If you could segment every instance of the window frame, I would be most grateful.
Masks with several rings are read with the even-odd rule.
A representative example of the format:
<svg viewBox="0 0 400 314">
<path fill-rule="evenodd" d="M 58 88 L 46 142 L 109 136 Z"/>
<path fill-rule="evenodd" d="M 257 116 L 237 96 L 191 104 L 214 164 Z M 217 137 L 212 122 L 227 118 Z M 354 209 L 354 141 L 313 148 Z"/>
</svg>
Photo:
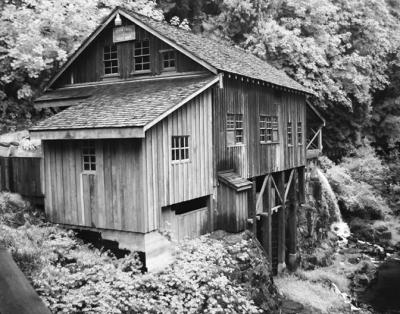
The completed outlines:
<svg viewBox="0 0 400 314">
<path fill-rule="evenodd" d="M 82 169 L 83 173 L 96 173 L 97 167 L 97 165 L 96 144 L 94 140 L 84 140 L 81 145 L 81 161 Z M 90 168 L 86 169 L 86 165 L 90 166 L 88 167 Z M 84 158 L 88 158 L 87 162 Z"/>
<path fill-rule="evenodd" d="M 227 147 L 245 146 L 244 129 L 244 124 L 243 126 L 244 119 L 244 115 L 241 113 L 227 113 L 226 118 L 226 139 Z M 228 140 L 228 133 L 233 131 L 233 135 L 234 143 L 230 143 Z M 237 141 L 238 138 L 242 138 L 240 142 Z M 242 127 L 238 127 L 238 122 L 241 126 Z M 241 133 L 240 135 L 238 134 Z"/>
<path fill-rule="evenodd" d="M 145 38 L 146 39 L 139 40 L 135 40 L 133 44 L 133 52 L 132 69 L 131 74 L 136 74 L 151 73 L 151 45 L 150 40 Z M 143 59 L 142 60 L 141 65 L 142 69 L 138 70 L 136 70 L 136 64 L 137 66 L 136 58 L 144 58 L 144 57 L 148 57 L 149 62 L 143 62 Z M 143 64 L 148 64 L 149 68 L 147 69 L 143 69 Z M 143 42 L 148 42 L 148 47 L 143 47 Z M 147 48 L 148 50 L 148 54 L 143 54 L 143 50 Z M 140 48 L 141 53 L 140 55 L 136 55 L 136 51 L 139 50 Z M 140 43 L 142 45 L 139 49 L 135 46 Z"/>
<path fill-rule="evenodd" d="M 297 121 L 296 129 L 297 139 L 297 143 L 299 146 L 303 145 L 304 138 L 303 133 L 303 125 L 302 121 Z"/>
<path fill-rule="evenodd" d="M 168 72 L 173 71 L 177 71 L 177 55 L 175 50 L 173 49 L 165 49 L 163 50 L 159 50 L 161 63 L 161 70 L 164 71 Z M 174 66 L 173 67 L 169 66 L 170 67 L 165 67 L 164 62 L 166 61 L 165 58 L 165 56 L 163 55 L 167 53 L 172 53 L 173 55 L 173 59 L 168 59 L 168 61 L 169 61 L 173 60 L 174 64 Z"/>
<path fill-rule="evenodd" d="M 190 135 L 172 135 L 171 138 L 171 146 L 170 144 L 171 150 L 171 160 L 172 164 L 177 164 L 190 162 L 191 150 Z M 174 159 L 177 155 L 179 159 Z M 181 159 L 183 155 L 185 158 Z"/>
<path fill-rule="evenodd" d="M 112 77 L 119 76 L 120 74 L 119 64 L 118 51 L 118 47 L 117 45 L 112 43 L 113 44 L 107 44 L 103 45 L 103 77 Z M 106 67 L 106 62 L 111 62 L 112 65 L 113 60 L 117 62 L 117 66 L 113 66 L 111 65 L 111 71 L 110 73 L 106 73 L 106 69 L 110 67 Z M 106 60 L 105 56 L 107 53 L 110 57 L 110 59 Z M 111 57 L 114 52 L 116 54 L 116 58 L 112 58 Z M 114 68 L 117 68 L 117 72 L 112 72 Z M 109 52 L 104 51 L 107 48 L 109 48 Z M 113 47 L 115 47 L 115 51 L 112 50 Z"/>
<path fill-rule="evenodd" d="M 279 144 L 279 117 L 276 115 L 259 114 L 259 133 L 260 137 L 259 138 L 260 144 Z M 262 140 L 262 137 L 264 137 L 264 140 Z M 268 140 L 268 137 L 270 137 L 270 140 Z M 276 137 L 276 140 L 274 140 L 274 137 Z"/>
<path fill-rule="evenodd" d="M 292 121 L 288 121 L 287 124 L 287 133 L 286 131 L 287 137 L 287 145 L 288 147 L 292 147 L 294 145 L 293 130 L 293 125 Z M 289 140 L 290 138 L 290 142 Z"/>
</svg>

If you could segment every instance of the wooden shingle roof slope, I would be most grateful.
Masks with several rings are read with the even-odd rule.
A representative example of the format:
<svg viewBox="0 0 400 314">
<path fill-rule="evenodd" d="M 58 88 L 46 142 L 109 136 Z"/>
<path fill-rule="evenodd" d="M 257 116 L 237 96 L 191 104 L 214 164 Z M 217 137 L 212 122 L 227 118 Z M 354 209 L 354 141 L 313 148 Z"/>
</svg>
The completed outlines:
<svg viewBox="0 0 400 314">
<path fill-rule="evenodd" d="M 292 79 L 283 71 L 275 68 L 267 62 L 244 50 L 233 45 L 227 41 L 222 39 L 217 41 L 203 35 L 184 30 L 174 26 L 164 21 L 158 21 L 153 19 L 125 9 L 116 7 L 104 21 L 82 44 L 70 57 L 60 70 L 49 82 L 45 89 L 48 89 L 69 66 L 78 55 L 80 55 L 90 42 L 103 30 L 105 26 L 112 22 L 117 13 L 130 20 L 191 58 L 204 66 L 215 74 L 219 72 L 225 72 L 269 83 L 274 85 L 309 94 L 313 94 L 313 92 Z"/>
<path fill-rule="evenodd" d="M 217 41 L 203 35 L 184 30 L 174 26 L 166 22 L 160 22 L 148 17 L 137 14 L 137 13 L 120 8 L 120 11 L 127 14 L 136 21 L 141 21 L 161 35 L 167 38 L 188 51 L 192 54 L 210 65 L 220 71 L 227 72 L 270 83 L 276 85 L 299 91 L 313 95 L 313 92 L 292 79 L 283 71 L 277 69 L 265 61 L 259 58 L 251 53 L 233 45 L 227 41 L 222 39 Z"/>
<path fill-rule="evenodd" d="M 169 113 L 170 110 L 174 110 L 196 96 L 201 91 L 218 82 L 219 77 L 207 76 L 192 78 L 161 79 L 148 82 L 147 81 L 139 82 L 132 81 L 100 86 L 88 86 L 80 89 L 80 93 L 91 96 L 76 101 L 80 103 L 70 107 L 47 119 L 40 122 L 29 130 L 32 131 L 67 130 L 142 127 L 145 130 Z M 61 95 L 60 91 L 56 91 L 57 95 Z"/>
</svg>

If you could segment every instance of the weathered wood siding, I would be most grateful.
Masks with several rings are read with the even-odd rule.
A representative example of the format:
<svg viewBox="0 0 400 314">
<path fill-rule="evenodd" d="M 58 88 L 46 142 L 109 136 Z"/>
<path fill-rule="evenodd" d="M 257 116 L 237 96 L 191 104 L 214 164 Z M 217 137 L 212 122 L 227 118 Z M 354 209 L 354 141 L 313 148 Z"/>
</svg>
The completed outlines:
<svg viewBox="0 0 400 314">
<path fill-rule="evenodd" d="M 186 239 L 191 239 L 207 233 L 210 227 L 209 214 L 209 208 L 205 207 L 201 208 L 181 214 L 177 214 L 169 207 L 167 207 L 162 209 L 162 216 L 160 228 L 171 232 L 174 239 L 178 241 L 182 241 Z"/>
<path fill-rule="evenodd" d="M 0 191 L 9 191 L 14 193 L 18 193 L 30 200 L 33 203 L 39 205 L 43 205 L 43 194 L 41 180 L 41 157 L 0 157 Z"/>
<path fill-rule="evenodd" d="M 248 210 L 248 192 L 244 191 L 238 192 L 221 182 L 218 187 L 218 192 L 217 214 L 215 218 L 216 219 L 217 229 L 221 229 L 225 230 L 229 232 L 239 232 L 245 230 L 247 226 Z"/>
<path fill-rule="evenodd" d="M 95 140 L 96 158 L 96 171 L 83 171 L 82 160 L 82 141 L 77 140 L 49 141 L 44 141 L 45 209 L 51 221 L 56 223 L 77 225 L 100 228 L 140 232 L 146 232 L 146 218 L 143 205 L 143 179 L 141 170 L 143 166 L 142 149 L 142 140 L 129 139 L 119 140 Z"/>
<path fill-rule="evenodd" d="M 134 41 L 117 43 L 119 70 L 117 77 L 124 79 L 132 78 L 136 76 L 151 76 L 158 75 L 162 73 L 161 55 L 160 50 L 173 49 L 176 54 L 176 72 L 202 71 L 206 69 L 188 57 L 176 50 L 153 35 L 136 25 L 136 40 L 148 39 L 150 43 L 150 55 L 151 69 L 150 73 L 135 74 L 133 71 L 134 45 Z M 104 46 L 112 44 L 112 25 L 106 28 L 87 48 L 73 63 L 70 67 L 55 83 L 55 87 L 60 87 L 71 83 L 71 74 L 75 84 L 80 83 L 101 81 L 108 78 L 104 78 L 103 51 Z M 124 24 L 128 25 L 133 23 L 123 18 Z"/>
<path fill-rule="evenodd" d="M 278 90 L 239 79 L 224 77 L 224 89 L 213 88 L 213 118 L 215 166 L 217 171 L 233 169 L 243 177 L 248 178 L 305 165 L 305 145 L 304 141 L 305 135 L 305 96 Z M 243 113 L 244 131 L 244 145 L 228 147 L 226 141 L 226 121 L 227 113 Z M 260 144 L 259 114 L 277 115 L 279 119 L 279 144 Z M 293 139 L 293 147 L 287 147 L 287 121 L 292 121 Z M 303 131 L 303 145 L 297 145 L 297 121 L 302 121 Z"/>
<path fill-rule="evenodd" d="M 143 156 L 143 174 L 145 190 L 145 204 L 149 229 L 153 230 L 159 228 L 161 207 L 212 194 L 213 167 L 212 160 L 212 119 L 211 90 L 207 90 L 157 124 L 146 132 L 145 149 Z M 171 136 L 189 135 L 189 161 L 173 162 L 171 154 Z"/>
</svg>

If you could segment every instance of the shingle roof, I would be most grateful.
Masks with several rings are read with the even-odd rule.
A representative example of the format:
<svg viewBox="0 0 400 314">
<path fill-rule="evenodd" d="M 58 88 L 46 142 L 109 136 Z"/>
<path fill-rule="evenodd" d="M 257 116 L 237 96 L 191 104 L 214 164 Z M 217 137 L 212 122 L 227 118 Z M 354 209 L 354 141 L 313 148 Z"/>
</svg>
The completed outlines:
<svg viewBox="0 0 400 314">
<path fill-rule="evenodd" d="M 105 128 L 122 127 L 137 127 L 144 126 L 158 117 L 203 87 L 215 80 L 215 76 L 203 77 L 193 78 L 183 78 L 175 79 L 135 82 L 136 81 L 118 83 L 109 85 L 93 86 L 79 88 L 79 93 L 87 95 L 90 94 L 87 98 L 75 100 L 80 104 L 70 107 L 32 127 L 31 131 L 70 129 Z M 52 95 L 58 97 L 63 97 L 61 89 Z M 64 92 L 70 94 L 71 90 L 65 88 Z"/>
<path fill-rule="evenodd" d="M 161 22 L 125 9 L 119 9 L 137 19 L 163 36 L 164 36 L 192 54 L 219 70 L 236 74 L 263 81 L 308 93 L 314 93 L 294 80 L 287 76 L 285 72 L 277 69 L 265 61 L 245 50 L 234 46 L 226 40 L 222 40 L 217 41 L 203 35 L 184 30 L 174 26 L 166 22 Z"/>
<path fill-rule="evenodd" d="M 243 191 L 251 188 L 252 186 L 252 182 L 244 178 L 243 178 L 233 170 L 228 170 L 224 171 L 218 172 L 218 179 L 222 182 L 226 184 L 237 191 Z"/>
</svg>

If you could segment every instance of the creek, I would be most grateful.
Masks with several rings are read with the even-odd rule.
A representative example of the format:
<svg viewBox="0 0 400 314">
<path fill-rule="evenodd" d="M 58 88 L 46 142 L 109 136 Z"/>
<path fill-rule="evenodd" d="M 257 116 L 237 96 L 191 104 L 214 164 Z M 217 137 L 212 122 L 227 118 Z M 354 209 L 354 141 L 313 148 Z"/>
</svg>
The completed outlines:
<svg viewBox="0 0 400 314">
<path fill-rule="evenodd" d="M 343 252 L 349 251 L 358 252 L 361 258 L 365 257 L 370 260 L 375 267 L 369 271 L 367 284 L 359 286 L 354 281 L 353 285 L 358 286 L 354 288 L 352 301 L 353 305 L 359 305 L 364 304 L 374 313 L 379 313 L 389 314 L 400 313 L 400 245 L 395 246 L 397 249 L 361 241 L 350 235 L 350 231 L 346 223 L 343 221 L 336 197 L 327 179 L 322 171 L 317 168 L 317 174 L 321 187 L 322 196 L 328 204 L 330 217 L 335 221 L 331 225 L 331 231 L 335 232 L 339 237 L 346 240 L 340 244 Z M 361 275 L 366 279 L 365 273 Z"/>
</svg>

